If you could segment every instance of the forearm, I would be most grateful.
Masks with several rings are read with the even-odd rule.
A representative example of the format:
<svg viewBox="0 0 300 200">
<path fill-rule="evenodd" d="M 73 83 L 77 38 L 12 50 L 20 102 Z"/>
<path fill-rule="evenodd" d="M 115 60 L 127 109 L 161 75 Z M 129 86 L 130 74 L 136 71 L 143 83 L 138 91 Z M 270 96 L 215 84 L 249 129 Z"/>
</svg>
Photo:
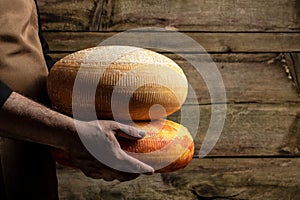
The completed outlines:
<svg viewBox="0 0 300 200">
<path fill-rule="evenodd" d="M 44 144 L 63 149 L 68 141 L 72 139 L 74 135 L 69 134 L 76 134 L 76 131 L 73 119 L 69 117 L 56 112 L 49 109 L 44 106 L 37 103 L 17 93 L 13 92 L 4 104 L 0 111 L 0 136 L 5 137 L 22 140 L 31 141 L 37 143 Z"/>
</svg>

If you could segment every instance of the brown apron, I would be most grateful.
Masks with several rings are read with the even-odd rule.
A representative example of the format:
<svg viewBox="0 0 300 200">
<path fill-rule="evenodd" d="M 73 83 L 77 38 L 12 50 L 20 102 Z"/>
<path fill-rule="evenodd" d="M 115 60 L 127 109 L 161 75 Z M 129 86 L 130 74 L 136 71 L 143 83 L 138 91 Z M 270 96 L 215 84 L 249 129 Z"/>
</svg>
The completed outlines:
<svg viewBox="0 0 300 200">
<path fill-rule="evenodd" d="M 45 92 L 46 88 L 45 86 L 47 74 L 47 70 L 43 55 L 42 49 L 38 35 L 38 20 L 36 6 L 34 0 L 0 0 L 0 80 L 7 84 L 11 89 L 28 97 L 38 100 L 41 95 Z M 50 155 L 47 147 L 40 145 L 27 142 L 1 138 L 1 148 L 0 152 L 1 158 L 2 178 L 0 174 L 0 186 L 2 185 L 0 192 L 0 199 L 57 199 L 57 184 L 55 172 L 55 164 Z"/>
</svg>

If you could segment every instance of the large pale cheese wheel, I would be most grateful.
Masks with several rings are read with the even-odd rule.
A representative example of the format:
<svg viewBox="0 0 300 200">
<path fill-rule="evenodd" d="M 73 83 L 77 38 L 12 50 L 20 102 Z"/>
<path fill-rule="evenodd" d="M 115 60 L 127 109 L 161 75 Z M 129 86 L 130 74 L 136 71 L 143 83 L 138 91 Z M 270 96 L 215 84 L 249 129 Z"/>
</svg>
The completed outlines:
<svg viewBox="0 0 300 200">
<path fill-rule="evenodd" d="M 194 144 L 193 139 L 191 135 L 187 129 L 183 126 L 177 123 L 167 120 L 158 120 L 149 124 L 149 122 L 138 122 L 134 124 L 129 124 L 141 129 L 145 130 L 147 134 L 143 139 L 138 140 L 134 140 L 122 138 L 117 138 L 120 144 L 122 149 L 124 150 L 130 155 L 153 167 L 156 171 L 161 173 L 166 172 L 170 172 L 178 170 L 183 168 L 187 166 L 192 159 L 194 152 Z M 55 160 L 59 163 L 68 166 L 75 167 L 70 160 L 68 156 L 64 151 L 57 149 L 52 149 L 52 154 Z"/>
<path fill-rule="evenodd" d="M 49 96 L 54 107 L 60 111 L 68 114 L 72 114 L 72 103 L 79 111 L 83 113 L 91 111 L 90 106 L 94 106 L 98 119 L 121 119 L 146 120 L 160 118 L 171 114 L 180 109 L 186 98 L 188 89 L 187 79 L 181 68 L 173 61 L 165 56 L 152 51 L 136 47 L 120 46 L 103 46 L 82 50 L 69 55 L 56 62 L 49 74 L 47 84 Z M 81 96 L 79 101 L 72 101 L 73 90 L 75 79 L 82 85 L 83 91 L 79 92 Z M 97 90 L 88 92 L 95 96 L 84 97 L 83 92 L 97 86 Z M 162 107 L 152 106 L 157 104 L 163 106 L 165 111 L 153 109 Z M 152 108 L 152 116 L 148 113 Z"/>
</svg>

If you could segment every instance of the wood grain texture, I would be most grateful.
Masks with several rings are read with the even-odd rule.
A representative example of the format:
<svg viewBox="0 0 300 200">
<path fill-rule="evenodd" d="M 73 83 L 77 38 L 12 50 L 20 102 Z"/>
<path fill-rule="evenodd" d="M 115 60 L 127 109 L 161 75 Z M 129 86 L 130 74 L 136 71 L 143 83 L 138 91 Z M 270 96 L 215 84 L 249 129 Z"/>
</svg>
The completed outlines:
<svg viewBox="0 0 300 200">
<path fill-rule="evenodd" d="M 115 0 L 114 13 L 111 22 L 111 30 L 121 30 L 143 26 L 169 26 L 177 28 L 180 30 L 213 31 L 272 31 L 276 30 L 287 31 L 294 30 L 299 28 L 299 10 L 300 2 L 287 0 L 283 1 L 273 1 L 269 0 L 263 1 L 256 0 L 252 1 L 248 1 L 228 0 L 224 1 L 212 0 L 214 1 L 200 0 L 185 1 L 179 0 L 171 0 L 167 1 L 161 0 L 150 1 L 128 0 Z"/>
<path fill-rule="evenodd" d="M 299 102 L 300 99 L 293 81 L 289 80 L 280 62 L 276 62 L 269 64 L 266 62 L 239 62 L 235 63 L 223 62 L 217 62 L 216 66 L 222 77 L 226 92 L 227 103 L 245 103 L 249 102 L 264 103 L 268 103 Z M 196 94 L 197 100 L 189 93 L 186 103 L 191 104 L 197 103 L 204 104 L 210 103 L 211 99 L 208 89 L 201 75 L 190 64 L 185 61 L 177 60 L 177 62 L 183 69 L 187 77 L 189 82 Z M 223 103 L 221 97 L 216 97 L 215 102 Z"/>
<path fill-rule="evenodd" d="M 239 53 L 243 52 L 252 53 L 258 52 L 260 53 L 283 52 L 291 52 L 300 51 L 300 33 L 213 33 L 193 32 L 189 32 L 185 34 L 192 38 L 204 48 L 208 52 L 231 53 Z M 50 46 L 51 51 L 57 52 L 60 51 L 75 51 L 90 47 L 93 47 L 98 45 L 106 39 L 115 35 L 117 32 L 45 32 L 44 35 Z M 157 38 L 163 42 L 170 45 L 170 47 L 178 47 L 186 45 L 183 41 L 172 37 L 172 32 L 149 32 L 145 33 L 135 32 L 130 32 L 122 41 L 118 41 L 118 45 L 123 45 L 144 44 L 147 40 L 144 38 L 151 38 L 149 39 Z M 199 52 L 199 50 L 190 47 L 186 47 L 185 52 Z M 173 43 L 175 39 L 176 43 Z"/>
<path fill-rule="evenodd" d="M 174 173 L 166 174 L 157 174 L 150 176 L 141 176 L 133 181 L 121 183 L 117 181 L 109 182 L 87 178 L 80 172 L 66 168 L 58 169 L 59 195 L 61 200 L 77 199 L 84 200 L 90 199 L 97 200 L 114 200 L 125 199 L 154 200 L 161 199 L 184 200 L 210 199 L 231 200 L 247 200 L 266 199 L 270 200 L 287 199 L 298 199 L 300 192 L 300 170 L 299 172 L 300 159 L 264 159 L 260 158 L 254 159 L 235 159 L 229 158 L 227 159 L 194 159 L 188 167 L 183 170 Z"/>
<path fill-rule="evenodd" d="M 208 156 L 288 156 L 292 155 L 295 156 L 299 155 L 300 144 L 299 129 L 300 123 L 299 119 L 300 109 L 298 104 L 229 104 L 227 107 L 226 118 L 221 135 L 217 143 Z M 194 136 L 196 133 L 191 131 L 191 130 L 198 126 L 198 130 L 194 139 L 195 143 L 195 155 L 199 155 L 199 150 L 202 145 L 210 123 L 215 122 L 216 119 L 211 119 L 211 106 L 205 106 L 185 105 L 183 109 L 185 109 L 185 112 L 178 112 L 167 118 L 180 123 L 189 129 Z M 200 109 L 200 121 L 197 117 L 197 109 Z"/>
<path fill-rule="evenodd" d="M 300 0 L 283 0 L 279 1 L 267 0 L 263 1 L 257 0 L 245 0 L 241 1 L 235 0 L 227 0 L 223 1 L 215 0 L 157 0 L 151 1 L 129 0 L 88 0 L 84 1 L 70 0 L 38 0 L 44 30 L 93 31 L 109 31 L 116 30 L 121 31 L 133 28 L 149 26 L 167 27 L 171 29 L 178 29 L 182 31 L 250 31 L 275 32 L 290 32 L 299 31 L 300 26 L 299 22 L 300 18 Z"/>
<path fill-rule="evenodd" d="M 87 30 L 94 28 L 93 18 L 96 13 L 96 8 L 97 6 L 96 1 L 92 0 L 79 1 L 75 0 L 38 0 L 37 3 L 39 8 L 42 25 L 42 30 L 62 30 L 66 31 L 69 30 Z M 99 4 L 103 1 L 99 0 Z"/>
</svg>

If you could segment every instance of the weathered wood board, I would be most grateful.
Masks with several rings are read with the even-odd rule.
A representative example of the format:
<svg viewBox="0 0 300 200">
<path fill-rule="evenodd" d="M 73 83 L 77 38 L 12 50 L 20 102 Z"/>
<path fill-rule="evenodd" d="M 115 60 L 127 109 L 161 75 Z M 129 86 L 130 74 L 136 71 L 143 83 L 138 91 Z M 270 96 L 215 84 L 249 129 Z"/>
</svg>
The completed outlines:
<svg viewBox="0 0 300 200">
<path fill-rule="evenodd" d="M 294 83 L 290 80 L 288 78 L 281 63 L 277 62 L 269 64 L 266 62 L 237 62 L 233 63 L 227 62 L 216 62 L 217 69 L 219 71 L 226 90 L 226 102 L 232 103 L 233 102 L 237 103 L 248 102 L 253 103 L 255 102 L 266 103 L 299 102 L 300 98 L 299 97 Z M 209 96 L 209 92 L 203 78 L 195 68 L 187 62 L 183 60 L 175 60 L 183 69 L 187 77 L 189 82 L 195 91 L 198 102 L 196 102 L 193 96 L 189 95 L 187 101 L 188 104 L 194 103 L 205 104 L 210 102 L 211 97 Z M 224 103 L 222 98 L 218 97 L 214 100 L 220 103 Z"/>
<path fill-rule="evenodd" d="M 226 118 L 221 135 L 217 143 L 208 156 L 284 156 L 289 155 L 298 156 L 300 153 L 300 137 L 298 133 L 300 126 L 300 109 L 299 104 L 229 104 L 227 107 Z M 200 120 L 197 119 L 196 110 L 198 107 L 194 105 L 187 105 L 182 109 L 186 109 L 186 114 L 181 115 L 179 112 L 167 118 L 175 121 L 180 122 L 191 130 L 199 124 L 198 132 L 194 139 L 195 141 L 195 155 L 199 155 L 199 150 L 202 144 L 211 120 L 217 120 L 215 119 L 211 119 L 211 106 L 200 106 Z"/>
<path fill-rule="evenodd" d="M 299 199 L 300 193 L 300 173 L 299 169 L 300 163 L 300 158 L 289 159 L 259 158 L 251 158 L 238 159 L 229 158 L 227 159 L 194 159 L 186 169 L 180 171 L 167 174 L 155 174 L 151 176 L 142 176 L 130 182 L 121 182 L 116 181 L 110 182 L 106 182 L 102 180 L 96 180 L 85 177 L 82 173 L 71 169 L 63 168 L 58 168 L 59 192 L 61 200 L 86 200 L 90 199 L 97 200 L 118 200 L 123 199 L 156 200 L 161 199 L 184 200 L 211 199 L 225 200 L 258 199 L 278 200 L 279 199 Z"/>
<path fill-rule="evenodd" d="M 250 52 L 254 53 L 287 52 L 293 52 L 300 51 L 299 42 L 300 44 L 300 33 L 213 33 L 193 32 L 189 32 L 185 34 L 192 38 L 204 48 L 208 52 L 231 53 Z M 58 51 L 74 51 L 90 47 L 93 47 L 98 45 L 106 39 L 110 37 L 115 36 L 116 32 L 45 32 L 45 37 L 49 43 L 51 51 L 57 52 Z M 148 32 L 147 34 L 138 32 L 130 32 L 127 36 L 130 40 L 129 44 L 127 40 L 123 39 L 117 44 L 121 45 L 124 44 L 128 45 L 133 44 L 140 44 L 145 42 L 145 38 L 158 38 L 162 41 L 170 41 L 170 47 L 177 47 L 181 46 L 180 42 L 183 41 L 176 38 L 176 44 L 172 37 L 172 32 Z M 199 50 L 187 47 L 184 52 L 199 52 Z M 145 45 L 152 43 L 150 42 Z"/>
<path fill-rule="evenodd" d="M 245 0 L 241 1 L 237 0 L 227 0 L 223 1 L 217 0 L 154 0 L 150 1 L 130 0 L 87 0 L 83 1 L 71 0 L 38 0 L 44 30 L 83 31 L 121 31 L 133 28 L 148 26 L 168 27 L 172 29 L 178 29 L 181 31 L 236 31 L 240 32 L 249 31 L 274 32 L 290 32 L 299 31 L 300 26 L 299 22 L 300 18 L 300 0 L 283 0 L 279 1 L 269 0 Z"/>
</svg>

